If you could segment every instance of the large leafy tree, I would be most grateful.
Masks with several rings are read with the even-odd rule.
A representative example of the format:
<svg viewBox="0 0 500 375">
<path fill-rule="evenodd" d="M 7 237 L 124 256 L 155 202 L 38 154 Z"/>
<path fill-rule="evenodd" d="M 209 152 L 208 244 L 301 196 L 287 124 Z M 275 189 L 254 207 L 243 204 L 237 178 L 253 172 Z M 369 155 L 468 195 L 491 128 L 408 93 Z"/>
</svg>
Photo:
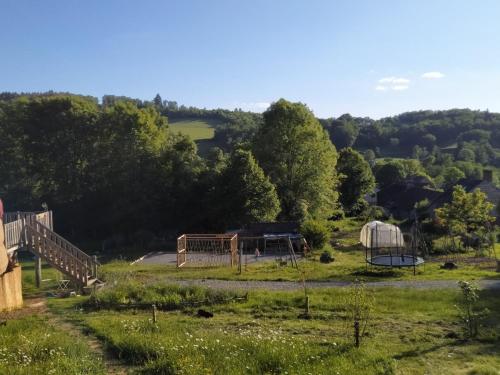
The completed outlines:
<svg viewBox="0 0 500 375">
<path fill-rule="evenodd" d="M 251 152 L 241 149 L 237 149 L 232 153 L 227 166 L 222 172 L 219 177 L 216 186 L 217 191 L 215 193 L 217 199 L 211 203 L 218 205 L 218 216 L 214 220 L 220 219 L 222 228 L 239 226 L 253 222 L 263 222 L 275 220 L 280 210 L 278 197 L 274 186 L 257 163 Z"/>
<path fill-rule="evenodd" d="M 459 169 L 456 167 L 452 166 L 445 169 L 444 168 L 443 177 L 444 181 L 443 182 L 443 186 L 447 189 L 448 189 L 456 185 L 457 182 L 462 179 L 465 178 L 465 174 Z"/>
<path fill-rule="evenodd" d="M 5 198 L 10 208 L 19 209 L 39 209 L 42 202 L 48 203 L 50 208 L 63 209 L 67 204 L 76 205 L 82 202 L 85 193 L 91 189 L 94 182 L 91 178 L 91 159 L 94 155 L 98 129 L 99 109 L 96 101 L 89 98 L 66 95 L 54 95 L 45 97 L 21 97 L 11 102 L 1 104 L 5 111 L 0 126 L 3 140 L 11 144 L 2 149 L 1 161 L 6 164 L 0 173 L 9 175 L 13 178 L 2 178 Z"/>
<path fill-rule="evenodd" d="M 356 151 L 351 148 L 344 148 L 339 153 L 339 157 L 337 165 L 337 170 L 340 180 L 340 184 L 339 188 L 340 194 L 340 201 L 344 209 L 349 212 L 352 211 L 356 204 L 362 200 L 364 195 L 372 191 L 375 185 L 375 179 L 368 163 L 359 152 Z"/>
<path fill-rule="evenodd" d="M 253 142 L 253 151 L 259 163 L 265 172 L 276 186 L 281 205 L 280 220 L 302 220 L 307 217 L 322 218 L 329 217 L 337 206 L 338 194 L 335 188 L 338 182 L 335 169 L 337 156 L 335 148 L 330 141 L 326 132 L 312 113 L 305 105 L 280 99 L 269 108 L 264 114 L 264 122 L 258 130 Z"/>
<path fill-rule="evenodd" d="M 396 160 L 375 166 L 375 174 L 376 180 L 380 187 L 385 187 L 395 183 L 401 182 L 405 177 L 405 167 L 400 161 Z"/>
<path fill-rule="evenodd" d="M 493 204 L 486 200 L 486 194 L 477 189 L 468 194 L 461 185 L 456 185 L 454 188 L 451 202 L 446 204 L 441 208 L 435 210 L 436 216 L 441 225 L 446 228 L 452 236 L 475 236 L 483 239 L 487 233 L 487 229 L 496 219 L 490 214 L 494 206 Z"/>
<path fill-rule="evenodd" d="M 171 178 L 174 174 L 169 172 L 174 170 L 180 174 L 181 172 L 172 168 L 176 156 L 183 153 L 185 148 L 189 149 L 191 142 L 179 141 L 167 131 L 167 122 L 153 107 L 139 109 L 134 103 L 122 101 L 104 109 L 100 119 L 100 131 L 93 162 L 94 179 L 97 184 L 94 199 L 100 210 L 106 214 L 99 217 L 102 226 L 113 232 L 130 232 L 156 223 L 163 201 L 169 198 L 167 187 L 176 186 L 167 177 Z"/>
<path fill-rule="evenodd" d="M 329 132 L 331 140 L 333 143 L 339 150 L 343 148 L 350 147 L 354 144 L 359 133 L 359 130 L 352 117 L 348 114 L 345 114 L 333 121 L 329 128 Z"/>
</svg>

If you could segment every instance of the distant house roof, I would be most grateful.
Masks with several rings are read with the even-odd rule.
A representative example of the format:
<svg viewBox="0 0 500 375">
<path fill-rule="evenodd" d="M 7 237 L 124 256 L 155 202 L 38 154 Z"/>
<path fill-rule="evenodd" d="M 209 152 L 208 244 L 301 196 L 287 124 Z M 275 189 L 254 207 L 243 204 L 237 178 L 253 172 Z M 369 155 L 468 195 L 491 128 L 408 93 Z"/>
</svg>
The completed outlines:
<svg viewBox="0 0 500 375">
<path fill-rule="evenodd" d="M 436 199 L 441 193 L 440 191 L 421 186 L 409 185 L 402 183 L 393 184 L 381 190 L 377 194 L 377 204 L 387 209 L 395 216 L 399 218 L 407 217 L 413 210 L 416 203 L 426 199 L 430 202 Z"/>
<path fill-rule="evenodd" d="M 463 179 L 459 181 L 458 180 L 457 185 L 463 186 L 466 192 L 471 192 L 476 189 L 479 189 L 487 195 L 487 200 L 496 205 L 492 213 L 499 219 L 500 213 L 496 211 L 496 206 L 500 200 L 500 189 L 495 186 L 492 182 L 487 180 L 471 179 Z M 452 187 L 441 194 L 435 199 L 431 201 L 429 208 L 432 211 L 437 208 L 442 207 L 443 205 L 452 201 L 453 191 Z"/>
<path fill-rule="evenodd" d="M 426 176 L 420 175 L 416 175 L 408 177 L 402 182 L 406 185 L 409 186 L 413 186 L 417 187 L 417 186 L 421 187 L 428 186 L 433 186 L 433 182 Z"/>
</svg>

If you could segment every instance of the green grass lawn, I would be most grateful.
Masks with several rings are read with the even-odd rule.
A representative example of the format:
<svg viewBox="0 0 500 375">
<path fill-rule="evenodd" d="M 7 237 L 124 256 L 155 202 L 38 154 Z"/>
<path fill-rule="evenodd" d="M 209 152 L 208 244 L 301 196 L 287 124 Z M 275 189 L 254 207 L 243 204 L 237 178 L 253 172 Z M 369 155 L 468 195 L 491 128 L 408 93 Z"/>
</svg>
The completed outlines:
<svg viewBox="0 0 500 375">
<path fill-rule="evenodd" d="M 173 121 L 168 124 L 172 131 L 181 133 L 188 136 L 195 141 L 210 139 L 214 138 L 214 125 L 216 124 L 209 121 L 194 119 L 185 119 L 187 120 Z"/>
<path fill-rule="evenodd" d="M 54 311 L 84 326 L 105 343 L 108 349 L 127 364 L 138 366 L 138 373 L 148 374 L 363 374 L 497 374 L 500 367 L 500 297 L 497 293 L 481 292 L 481 307 L 487 307 L 489 311 L 478 339 L 464 341 L 455 306 L 459 297 L 459 290 L 416 290 L 389 288 L 371 290 L 376 304 L 360 349 L 355 348 L 352 342 L 352 323 L 347 317 L 343 302 L 348 293 L 348 289 L 318 289 L 310 292 L 312 319 L 305 320 L 297 318 L 303 310 L 304 298 L 302 292 L 278 292 L 252 291 L 246 302 L 214 305 L 204 307 L 214 313 L 214 319 L 196 318 L 196 307 L 158 313 L 158 323 L 152 323 L 150 311 L 130 310 L 101 310 L 95 311 L 76 308 L 86 297 L 67 300 L 52 299 L 49 304 Z M 136 291 L 132 289 L 126 296 L 132 297 Z"/>
</svg>

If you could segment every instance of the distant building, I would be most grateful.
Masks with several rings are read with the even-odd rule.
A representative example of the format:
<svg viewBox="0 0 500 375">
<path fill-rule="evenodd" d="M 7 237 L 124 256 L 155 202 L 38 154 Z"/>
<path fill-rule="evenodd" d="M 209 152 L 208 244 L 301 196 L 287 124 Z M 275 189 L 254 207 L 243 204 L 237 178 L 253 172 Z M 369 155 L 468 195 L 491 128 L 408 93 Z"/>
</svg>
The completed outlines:
<svg viewBox="0 0 500 375">
<path fill-rule="evenodd" d="M 432 187 L 432 183 L 426 176 L 413 176 L 401 182 L 393 184 L 379 190 L 376 195 L 376 205 L 383 207 L 387 212 L 397 219 L 405 219 L 411 217 L 416 203 L 426 199 L 430 202 L 439 197 L 442 192 L 433 188 Z"/>
<path fill-rule="evenodd" d="M 496 217 L 498 223 L 500 224 L 500 212 L 497 211 L 497 207 L 500 200 L 500 189 L 493 184 L 493 175 L 491 170 L 483 170 L 483 180 L 475 179 L 463 179 L 457 182 L 457 185 L 462 185 L 466 192 L 470 193 L 476 189 L 478 189 L 485 193 L 488 201 L 494 204 L 494 207 L 491 214 Z M 430 202 L 429 213 L 433 215 L 435 209 L 443 206 L 443 205 L 452 201 L 453 188 L 451 188 L 442 193 L 434 200 Z"/>
<path fill-rule="evenodd" d="M 420 176 L 416 176 L 386 187 L 378 191 L 376 205 L 383 207 L 387 212 L 397 219 L 404 219 L 413 217 L 415 204 L 426 199 L 430 202 L 428 210 L 430 216 L 434 216 L 434 210 L 452 201 L 453 188 L 448 189 L 444 192 L 431 187 L 431 182 L 426 177 Z M 497 222 L 500 223 L 500 214 L 497 210 L 497 206 L 500 199 L 500 189 L 493 184 L 493 175 L 491 170 L 483 170 L 483 180 L 473 179 L 463 179 L 457 182 L 457 185 L 463 186 L 467 193 L 478 189 L 485 193 L 488 201 L 494 204 L 494 208 L 491 214 L 497 218 Z"/>
<path fill-rule="evenodd" d="M 251 223 L 244 226 L 240 229 L 227 231 L 227 233 L 238 234 L 238 241 L 243 244 L 244 252 L 252 251 L 256 248 L 260 249 L 264 254 L 266 251 L 275 252 L 288 251 L 288 239 L 290 240 L 295 252 L 303 252 L 307 245 L 304 240 L 304 238 L 300 232 L 300 224 L 297 222 L 264 222 L 262 223 Z"/>
</svg>

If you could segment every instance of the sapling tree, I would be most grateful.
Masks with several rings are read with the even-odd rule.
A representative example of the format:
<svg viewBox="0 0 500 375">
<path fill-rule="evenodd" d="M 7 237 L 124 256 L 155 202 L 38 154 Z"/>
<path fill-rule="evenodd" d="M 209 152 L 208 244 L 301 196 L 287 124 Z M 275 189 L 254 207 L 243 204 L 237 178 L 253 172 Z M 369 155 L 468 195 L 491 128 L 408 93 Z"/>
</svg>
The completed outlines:
<svg viewBox="0 0 500 375">
<path fill-rule="evenodd" d="M 435 210 L 436 216 L 441 226 L 447 229 L 451 236 L 461 236 L 467 240 L 471 238 L 483 239 L 476 242 L 479 244 L 484 243 L 484 238 L 488 233 L 488 229 L 496 219 L 490 213 L 494 206 L 488 201 L 485 193 L 478 189 L 468 193 L 462 186 L 458 185 L 453 189 L 452 201 Z M 465 245 L 469 246 L 473 241 L 465 241 Z"/>
<path fill-rule="evenodd" d="M 354 343 L 356 347 L 359 347 L 361 343 L 361 339 L 364 335 L 371 317 L 371 313 L 373 309 L 374 303 L 373 295 L 367 289 L 364 283 L 358 280 L 356 280 L 353 286 L 349 290 L 346 297 L 345 305 L 349 321 L 352 322 L 352 326 L 354 335 Z"/>
<path fill-rule="evenodd" d="M 489 311 L 487 309 L 479 310 L 477 306 L 479 299 L 479 295 L 477 286 L 467 281 L 459 281 L 459 285 L 462 293 L 461 298 L 457 306 L 460 318 L 466 338 L 472 338 L 477 337 L 479 330 L 479 326 L 481 321 Z"/>
</svg>

